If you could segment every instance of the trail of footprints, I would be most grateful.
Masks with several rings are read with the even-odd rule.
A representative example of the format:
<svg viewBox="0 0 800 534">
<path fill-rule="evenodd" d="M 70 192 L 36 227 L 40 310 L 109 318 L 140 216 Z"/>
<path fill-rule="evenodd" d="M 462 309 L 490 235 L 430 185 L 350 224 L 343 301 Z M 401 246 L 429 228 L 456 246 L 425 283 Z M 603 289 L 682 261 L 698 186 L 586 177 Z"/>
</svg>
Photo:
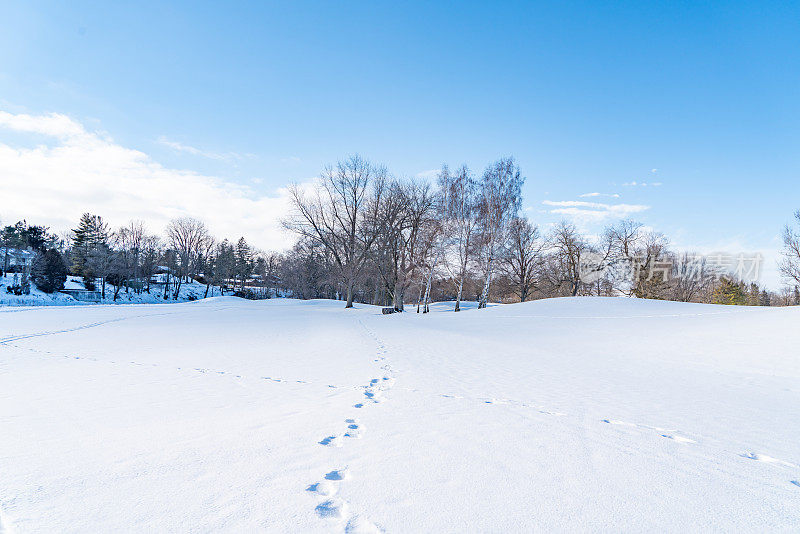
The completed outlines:
<svg viewBox="0 0 800 534">
<path fill-rule="evenodd" d="M 337 496 L 341 483 L 351 478 L 352 474 L 348 467 L 333 470 L 324 475 L 324 479 L 309 486 L 305 489 L 323 499 L 314 509 L 319 517 L 342 524 L 346 533 L 357 534 L 374 534 L 384 532 L 363 515 L 352 512 L 347 501 Z M 393 372 L 389 366 L 385 364 L 380 367 L 386 373 L 380 378 L 373 378 L 366 386 L 362 386 L 364 399 L 352 407 L 360 410 L 370 404 L 378 404 L 384 402 L 386 392 L 394 386 L 395 380 L 392 376 Z M 323 446 L 338 448 L 343 447 L 350 439 L 361 439 L 365 431 L 364 425 L 355 418 L 349 418 L 344 421 L 345 427 L 341 433 L 327 436 L 318 443 Z M 374 361 L 378 363 L 385 361 L 387 348 L 361 321 L 362 326 L 379 346 L 377 357 Z"/>
<path fill-rule="evenodd" d="M 380 533 L 382 530 L 362 515 L 351 513 L 349 503 L 345 500 L 337 497 L 340 483 L 352 477 L 349 468 L 345 468 L 335 469 L 327 473 L 322 480 L 307 487 L 307 491 L 311 492 L 325 499 L 316 506 L 315 511 L 319 517 L 343 523 L 345 533 L 362 534 Z M 344 421 L 345 427 L 342 433 L 327 436 L 318 443 L 323 446 L 338 448 L 343 447 L 348 439 L 362 439 L 365 430 L 364 425 L 355 418 L 349 418 Z M 355 404 L 354 408 L 362 408 L 368 403 L 382 403 L 385 399 L 385 392 L 394 385 L 394 378 L 387 376 L 380 378 L 372 379 L 368 385 L 364 386 L 364 401 Z"/>
</svg>

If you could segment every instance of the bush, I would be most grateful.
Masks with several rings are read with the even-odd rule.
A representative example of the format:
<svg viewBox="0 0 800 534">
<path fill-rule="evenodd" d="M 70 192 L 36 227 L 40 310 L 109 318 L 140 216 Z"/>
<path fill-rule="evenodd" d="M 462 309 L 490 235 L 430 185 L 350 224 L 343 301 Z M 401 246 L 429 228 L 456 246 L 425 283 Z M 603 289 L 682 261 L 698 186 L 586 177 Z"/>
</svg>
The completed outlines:
<svg viewBox="0 0 800 534">
<path fill-rule="evenodd" d="M 60 290 L 64 288 L 64 284 L 67 278 L 67 268 L 63 258 L 57 250 L 53 249 L 48 249 L 37 255 L 33 262 L 31 272 L 31 278 L 39 289 L 46 293 L 52 293 Z"/>
</svg>

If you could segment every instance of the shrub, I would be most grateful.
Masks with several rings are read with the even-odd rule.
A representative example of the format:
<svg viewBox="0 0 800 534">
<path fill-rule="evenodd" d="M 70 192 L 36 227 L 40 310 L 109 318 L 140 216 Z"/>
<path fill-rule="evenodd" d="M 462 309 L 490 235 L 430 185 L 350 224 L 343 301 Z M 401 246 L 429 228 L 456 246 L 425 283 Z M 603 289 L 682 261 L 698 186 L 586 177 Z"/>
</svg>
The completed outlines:
<svg viewBox="0 0 800 534">
<path fill-rule="evenodd" d="M 31 278 L 39 289 L 46 293 L 52 293 L 60 290 L 64 288 L 64 284 L 67 278 L 67 268 L 63 258 L 57 250 L 53 249 L 48 249 L 36 255 L 33 262 L 31 272 Z"/>
</svg>

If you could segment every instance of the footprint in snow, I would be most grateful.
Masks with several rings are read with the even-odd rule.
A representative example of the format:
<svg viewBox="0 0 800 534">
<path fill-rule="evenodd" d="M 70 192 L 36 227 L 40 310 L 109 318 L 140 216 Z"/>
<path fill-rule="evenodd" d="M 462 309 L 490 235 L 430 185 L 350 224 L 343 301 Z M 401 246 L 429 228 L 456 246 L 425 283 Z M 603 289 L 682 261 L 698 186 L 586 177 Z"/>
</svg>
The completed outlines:
<svg viewBox="0 0 800 534">
<path fill-rule="evenodd" d="M 345 480 L 350 478 L 350 472 L 348 468 L 341 468 L 343 469 L 334 470 L 326 474 L 325 477 L 326 480 Z"/>
<path fill-rule="evenodd" d="M 623 426 L 627 426 L 632 427 L 636 426 L 635 424 L 617 420 L 604 419 L 603 422 L 609 424 Z"/>
<path fill-rule="evenodd" d="M 348 506 L 346 502 L 338 498 L 334 498 L 325 501 L 317 506 L 315 510 L 320 517 L 340 520 L 345 518 L 347 514 Z"/>
<path fill-rule="evenodd" d="M 675 441 L 679 443 L 696 443 L 696 441 L 682 436 L 670 434 L 662 434 L 662 437 L 664 437 Z"/>
<path fill-rule="evenodd" d="M 342 447 L 343 444 L 341 438 L 338 436 L 328 436 L 318 443 L 325 446 L 338 447 Z"/>
<path fill-rule="evenodd" d="M 306 490 L 310 492 L 316 493 L 322 496 L 329 497 L 335 495 L 338 489 L 332 482 L 328 481 L 323 481 L 310 485 Z"/>
<path fill-rule="evenodd" d="M 353 419 L 349 419 L 345 421 L 350 424 L 348 424 L 348 430 L 345 434 L 345 437 L 360 439 L 362 436 L 363 427 L 359 424 Z"/>
<path fill-rule="evenodd" d="M 797 465 L 763 454 L 751 452 L 747 452 L 740 455 L 745 458 L 762 462 L 776 464 L 794 468 L 798 467 Z"/>
</svg>

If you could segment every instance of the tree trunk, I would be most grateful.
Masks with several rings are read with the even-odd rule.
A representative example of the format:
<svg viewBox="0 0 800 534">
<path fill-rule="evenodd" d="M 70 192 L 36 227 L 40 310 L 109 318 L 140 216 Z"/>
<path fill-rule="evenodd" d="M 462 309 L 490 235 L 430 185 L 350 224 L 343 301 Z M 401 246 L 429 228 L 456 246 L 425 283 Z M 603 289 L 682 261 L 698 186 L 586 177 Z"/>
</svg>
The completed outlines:
<svg viewBox="0 0 800 534">
<path fill-rule="evenodd" d="M 462 276 L 459 282 L 454 312 L 459 312 L 460 310 L 460 304 L 462 296 L 463 288 L 463 276 Z"/>
<path fill-rule="evenodd" d="M 347 296 L 346 309 L 348 308 L 352 308 L 353 306 L 353 284 L 354 286 L 353 280 L 349 280 L 347 283 Z"/>
<path fill-rule="evenodd" d="M 480 298 L 478 308 L 481 309 L 486 308 L 488 300 L 490 286 L 492 278 L 493 271 L 492 270 L 492 259 L 490 258 L 487 263 L 487 272 L 485 282 Z"/>
<path fill-rule="evenodd" d="M 177 282 L 175 284 L 175 288 L 174 292 L 173 299 L 176 300 L 178 299 L 181 286 L 183 281 L 183 277 L 182 276 L 177 278 Z"/>
<path fill-rule="evenodd" d="M 404 312 L 404 302 L 403 288 L 398 286 L 396 283 L 393 293 L 393 306 L 396 312 Z"/>
<path fill-rule="evenodd" d="M 429 271 L 428 277 L 427 277 L 425 290 L 424 297 L 423 309 L 423 313 L 427 313 L 431 310 L 429 308 L 430 294 L 432 282 L 432 277 L 435 266 L 435 261 Z"/>
</svg>

